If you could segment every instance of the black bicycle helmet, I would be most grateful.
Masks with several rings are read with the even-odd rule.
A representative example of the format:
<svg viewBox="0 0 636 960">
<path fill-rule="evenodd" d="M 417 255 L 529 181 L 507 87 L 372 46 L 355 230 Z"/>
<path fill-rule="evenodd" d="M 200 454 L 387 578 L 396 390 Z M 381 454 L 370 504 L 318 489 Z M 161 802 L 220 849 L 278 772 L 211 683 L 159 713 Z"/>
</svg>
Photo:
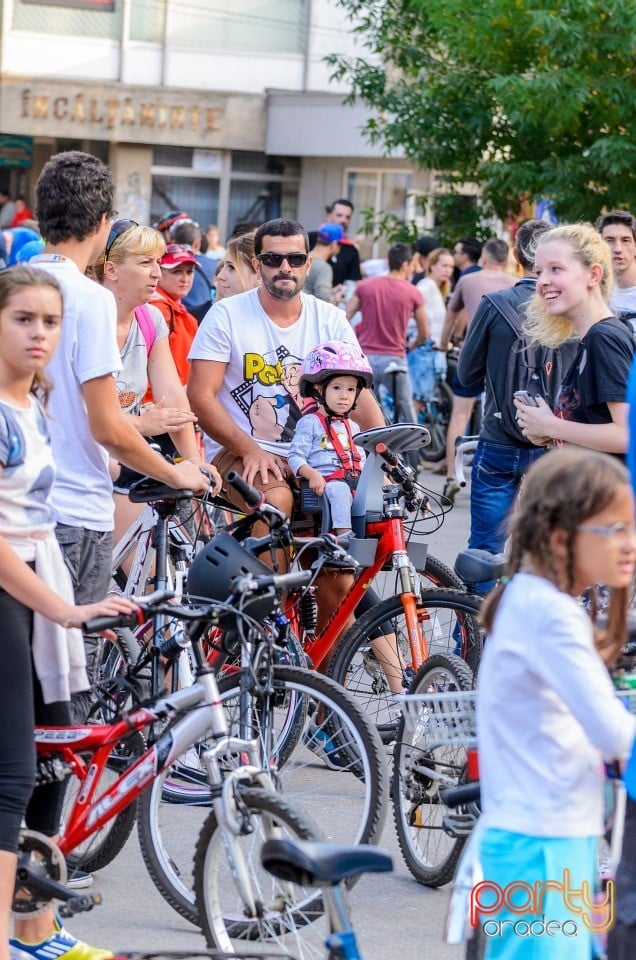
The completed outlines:
<svg viewBox="0 0 636 960">
<path fill-rule="evenodd" d="M 199 599 L 210 601 L 226 601 L 230 595 L 235 581 L 240 577 L 271 575 L 272 570 L 250 553 L 226 531 L 214 536 L 195 557 L 188 572 L 187 583 L 188 594 L 194 600 Z M 255 620 L 260 620 L 272 613 L 276 599 L 272 596 L 254 596 L 241 608 Z"/>
</svg>

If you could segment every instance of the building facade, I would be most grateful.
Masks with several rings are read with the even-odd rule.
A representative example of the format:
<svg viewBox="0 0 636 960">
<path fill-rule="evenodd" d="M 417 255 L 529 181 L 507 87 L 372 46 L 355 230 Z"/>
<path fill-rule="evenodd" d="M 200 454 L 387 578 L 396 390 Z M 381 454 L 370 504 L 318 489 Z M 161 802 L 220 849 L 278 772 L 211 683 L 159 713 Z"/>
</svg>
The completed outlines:
<svg viewBox="0 0 636 960">
<path fill-rule="evenodd" d="M 37 175 L 48 158 L 62 149 L 84 149 L 101 157 L 114 171 L 119 212 L 141 222 L 154 222 L 170 210 L 184 209 L 204 226 L 217 222 L 224 237 L 241 221 L 260 221 L 275 215 L 297 217 L 311 230 L 322 221 L 326 202 L 347 195 L 359 210 L 371 208 L 408 216 L 415 214 L 413 194 L 432 192 L 431 175 L 415 171 L 402 157 L 387 158 L 363 139 L 359 130 L 367 115 L 363 108 L 343 106 L 344 90 L 333 84 L 324 57 L 333 51 L 356 54 L 356 41 L 343 12 L 332 0 L 7 0 L 2 0 L 0 9 L 0 185 L 31 200 Z M 366 254 L 377 253 L 367 244 Z"/>
</svg>

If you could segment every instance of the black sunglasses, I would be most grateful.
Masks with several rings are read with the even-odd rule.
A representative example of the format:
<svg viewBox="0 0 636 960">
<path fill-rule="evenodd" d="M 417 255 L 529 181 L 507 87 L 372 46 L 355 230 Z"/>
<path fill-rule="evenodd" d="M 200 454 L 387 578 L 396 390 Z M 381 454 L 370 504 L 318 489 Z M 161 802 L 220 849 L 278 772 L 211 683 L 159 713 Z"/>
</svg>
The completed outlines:
<svg viewBox="0 0 636 960">
<path fill-rule="evenodd" d="M 130 219 L 122 219 L 114 222 L 111 227 L 105 249 L 105 259 L 108 260 L 111 249 L 117 239 L 131 228 L 139 225 L 137 222 Z"/>
<path fill-rule="evenodd" d="M 171 243 L 166 246 L 165 250 L 165 254 L 174 254 L 182 252 L 192 252 L 192 247 L 187 244 L 181 244 Z"/>
<path fill-rule="evenodd" d="M 296 253 L 284 254 L 269 252 L 259 254 L 256 258 L 263 264 L 268 267 L 278 268 L 282 265 L 283 261 L 287 261 L 290 267 L 297 268 L 304 266 L 306 263 L 309 255 L 306 253 Z"/>
</svg>

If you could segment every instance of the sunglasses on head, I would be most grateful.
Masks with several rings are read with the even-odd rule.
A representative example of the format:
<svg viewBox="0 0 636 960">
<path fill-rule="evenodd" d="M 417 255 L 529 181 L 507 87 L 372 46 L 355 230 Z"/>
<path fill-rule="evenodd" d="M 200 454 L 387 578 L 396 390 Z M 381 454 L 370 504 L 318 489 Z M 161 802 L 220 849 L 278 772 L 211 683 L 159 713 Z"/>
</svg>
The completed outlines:
<svg viewBox="0 0 636 960">
<path fill-rule="evenodd" d="M 283 261 L 287 261 L 290 267 L 297 268 L 304 266 L 308 258 L 308 253 L 296 253 L 284 254 L 269 252 L 258 254 L 257 259 L 263 264 L 268 267 L 278 268 L 282 265 Z"/>
<path fill-rule="evenodd" d="M 105 249 L 105 259 L 108 260 L 110 252 L 114 244 L 119 237 L 133 227 L 138 226 L 137 222 L 130 219 L 121 219 L 112 223 Z"/>
<path fill-rule="evenodd" d="M 185 244 L 179 244 L 171 243 L 166 246 L 165 250 L 165 254 L 175 254 L 185 252 L 192 253 L 192 246 Z"/>
</svg>

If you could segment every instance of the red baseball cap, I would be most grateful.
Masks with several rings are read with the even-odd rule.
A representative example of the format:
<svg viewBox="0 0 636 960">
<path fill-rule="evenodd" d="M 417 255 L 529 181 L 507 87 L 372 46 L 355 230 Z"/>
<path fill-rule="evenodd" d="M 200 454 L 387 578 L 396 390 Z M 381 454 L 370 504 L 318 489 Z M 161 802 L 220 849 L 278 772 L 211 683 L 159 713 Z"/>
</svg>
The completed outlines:
<svg viewBox="0 0 636 960">
<path fill-rule="evenodd" d="M 182 264 L 187 263 L 196 264 L 196 260 L 191 247 L 185 244 L 168 244 L 160 262 L 161 268 L 171 270 Z"/>
</svg>

